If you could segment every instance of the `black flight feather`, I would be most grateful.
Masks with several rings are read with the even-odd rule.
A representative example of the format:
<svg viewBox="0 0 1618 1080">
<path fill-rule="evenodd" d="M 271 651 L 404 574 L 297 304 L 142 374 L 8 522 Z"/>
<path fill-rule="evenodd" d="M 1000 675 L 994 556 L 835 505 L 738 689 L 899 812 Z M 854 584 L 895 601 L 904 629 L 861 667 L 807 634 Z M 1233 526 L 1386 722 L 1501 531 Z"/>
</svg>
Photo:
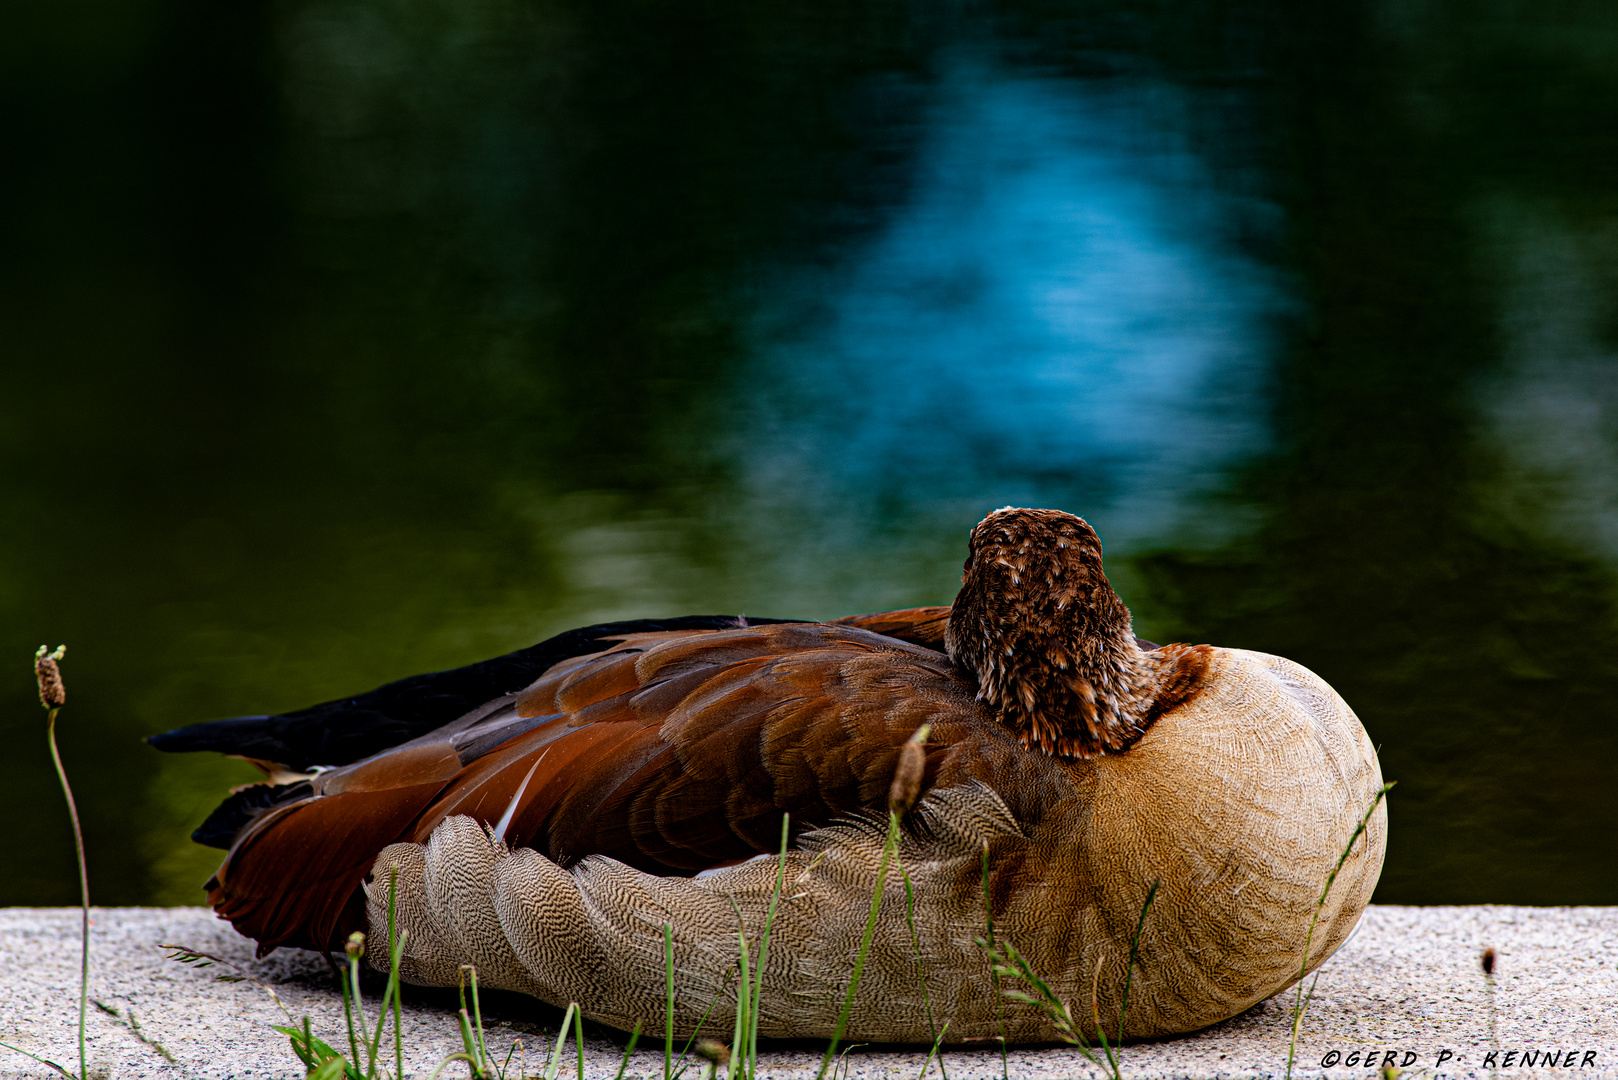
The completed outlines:
<svg viewBox="0 0 1618 1080">
<path fill-rule="evenodd" d="M 226 850 L 230 848 L 238 831 L 262 810 L 312 794 L 312 786 L 308 781 L 289 784 L 256 784 L 245 787 L 227 797 L 192 834 L 192 839 L 197 843 Z"/>
<path fill-rule="evenodd" d="M 146 742 L 164 752 L 213 751 L 276 763 L 298 773 L 316 766 L 343 766 L 430 732 L 494 698 L 523 689 L 556 664 L 570 658 L 610 648 L 623 635 L 648 632 L 711 629 L 801 621 L 715 615 L 610 622 L 566 631 L 531 647 L 457 669 L 403 678 L 372 691 L 283 714 L 246 716 L 192 725 L 148 737 Z"/>
</svg>

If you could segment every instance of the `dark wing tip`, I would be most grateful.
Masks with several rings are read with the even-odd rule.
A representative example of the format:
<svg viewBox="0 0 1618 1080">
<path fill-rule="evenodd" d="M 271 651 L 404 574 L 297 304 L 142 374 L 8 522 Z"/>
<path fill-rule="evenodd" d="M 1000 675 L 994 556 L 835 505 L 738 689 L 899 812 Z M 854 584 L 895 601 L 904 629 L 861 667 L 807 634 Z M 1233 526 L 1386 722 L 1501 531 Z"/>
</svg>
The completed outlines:
<svg viewBox="0 0 1618 1080">
<path fill-rule="evenodd" d="M 296 772 L 314 767 L 346 765 L 422 735 L 498 697 L 522 689 L 560 661 L 610 648 L 624 635 L 647 632 L 726 629 L 798 621 L 713 615 L 611 622 L 566 631 L 536 645 L 466 667 L 404 678 L 362 694 L 346 697 L 283 714 L 245 716 L 192 725 L 148 737 L 145 742 L 163 752 L 213 751 L 276 763 Z"/>
<path fill-rule="evenodd" d="M 314 794 L 312 785 L 306 782 L 288 784 L 256 784 L 245 787 L 226 798 L 192 834 L 192 839 L 202 845 L 229 850 L 239 830 L 265 809 Z"/>
<path fill-rule="evenodd" d="M 190 725 L 145 737 L 144 741 L 159 751 L 176 753 L 211 750 L 227 753 L 242 753 L 244 746 L 252 742 L 270 722 L 282 718 L 267 714 L 236 717 Z"/>
</svg>

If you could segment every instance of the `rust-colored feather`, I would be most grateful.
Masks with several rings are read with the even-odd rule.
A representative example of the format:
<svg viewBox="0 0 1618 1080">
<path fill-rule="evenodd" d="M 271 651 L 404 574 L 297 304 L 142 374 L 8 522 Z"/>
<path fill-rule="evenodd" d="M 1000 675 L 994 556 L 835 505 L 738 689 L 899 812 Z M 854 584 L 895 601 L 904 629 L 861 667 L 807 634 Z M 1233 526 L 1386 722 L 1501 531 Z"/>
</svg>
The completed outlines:
<svg viewBox="0 0 1618 1080">
<path fill-rule="evenodd" d="M 947 606 L 928 606 L 889 612 L 849 616 L 834 620 L 834 624 L 851 626 L 939 651 L 944 651 L 946 627 L 951 608 Z"/>
<path fill-rule="evenodd" d="M 258 940 L 260 956 L 282 945 L 319 949 L 337 949 L 350 932 L 364 928 L 364 902 L 357 900 L 359 886 L 381 848 L 409 836 L 411 824 L 445 786 L 440 781 L 309 798 L 258 820 L 238 841 L 209 887 L 208 902 L 243 933 Z"/>
<path fill-rule="evenodd" d="M 580 760 L 604 744 L 612 748 L 636 731 L 633 726 L 615 722 L 572 728 L 563 719 L 522 734 L 482 758 L 469 764 L 417 823 L 415 841 L 424 843 L 434 827 L 450 815 L 464 814 L 493 825 L 503 817 L 522 787 L 523 798 L 512 813 L 510 835 L 520 844 L 526 836 L 524 829 L 536 804 L 549 809 L 566 789 L 563 785 Z"/>
</svg>

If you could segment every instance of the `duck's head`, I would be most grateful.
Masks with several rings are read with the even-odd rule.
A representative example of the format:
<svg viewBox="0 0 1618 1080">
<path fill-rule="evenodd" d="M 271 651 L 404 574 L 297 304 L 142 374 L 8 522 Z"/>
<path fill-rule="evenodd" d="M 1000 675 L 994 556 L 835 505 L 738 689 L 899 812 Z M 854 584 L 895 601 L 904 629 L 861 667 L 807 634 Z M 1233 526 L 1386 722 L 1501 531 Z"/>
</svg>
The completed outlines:
<svg viewBox="0 0 1618 1080">
<path fill-rule="evenodd" d="M 1064 757 L 1086 757 L 1125 749 L 1144 733 L 1158 688 L 1157 667 L 1135 641 L 1130 613 L 1103 573 L 1101 544 L 1095 531 L 1081 518 L 1060 511 L 1008 507 L 989 514 L 971 533 L 961 587 L 948 619 L 944 643 L 951 660 L 977 675 L 980 698 L 1027 747 Z"/>
</svg>

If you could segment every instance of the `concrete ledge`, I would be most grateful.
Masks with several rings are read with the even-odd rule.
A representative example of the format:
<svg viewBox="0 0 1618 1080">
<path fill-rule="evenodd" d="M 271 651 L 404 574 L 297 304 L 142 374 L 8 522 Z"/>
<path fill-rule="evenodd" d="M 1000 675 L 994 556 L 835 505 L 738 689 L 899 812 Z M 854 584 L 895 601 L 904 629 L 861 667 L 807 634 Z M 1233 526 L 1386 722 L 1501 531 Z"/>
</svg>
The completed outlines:
<svg viewBox="0 0 1618 1080">
<path fill-rule="evenodd" d="M 1298 1074 L 1336 1077 L 1373 1075 L 1389 1058 L 1413 1072 L 1450 1077 L 1563 1073 L 1585 1077 L 1618 1077 L 1618 908 L 1412 907 L 1374 906 L 1357 935 L 1324 968 L 1299 1041 Z M 250 944 L 202 908 L 93 910 L 91 996 L 120 1013 L 117 1019 L 91 1006 L 89 1029 L 90 1065 L 113 1080 L 147 1077 L 300 1078 L 303 1069 L 273 1025 L 288 1021 L 266 992 L 250 983 L 215 981 L 216 968 L 199 970 L 166 960 L 160 943 L 177 943 L 229 957 L 272 985 L 293 1017 L 311 1016 L 314 1031 L 335 1046 L 345 1042 L 342 1004 L 325 963 L 311 954 L 283 953 L 255 963 Z M 78 909 L 0 909 L 0 1039 L 76 1069 Z M 1284 1072 L 1291 1018 L 1289 994 L 1199 1034 L 1125 1048 L 1122 1068 L 1127 1077 L 1275 1077 Z M 406 989 L 406 1073 L 424 1078 L 444 1055 L 459 1049 L 453 993 Z M 560 1013 L 519 995 L 488 995 L 484 1009 L 493 1049 L 502 1055 L 520 1037 L 528 1045 L 528 1073 L 538 1072 L 539 1047 L 555 1030 Z M 1099 1077 L 1100 1073 L 1071 1048 L 1011 1051 L 1006 1072 L 1018 1078 Z M 924 1060 L 921 1051 L 862 1048 L 847 1057 L 845 1076 L 917 1078 Z M 762 1055 L 769 1076 L 814 1077 L 821 1046 L 780 1044 Z M 617 1071 L 625 1040 L 587 1025 L 587 1075 L 609 1078 Z M 943 1062 L 953 1080 L 986 1080 L 1002 1072 L 997 1052 L 949 1050 Z M 654 1034 L 638 1050 L 625 1075 L 649 1079 L 662 1073 L 661 1043 Z M 20 1055 L 0 1049 L 0 1076 L 54 1075 Z M 1499 952 L 1494 976 L 1484 978 L 1479 957 L 1490 946 Z M 380 984 L 367 986 L 373 1011 Z M 126 1020 L 131 1012 L 146 1043 Z M 443 1075 L 464 1076 L 458 1064 Z"/>
</svg>

